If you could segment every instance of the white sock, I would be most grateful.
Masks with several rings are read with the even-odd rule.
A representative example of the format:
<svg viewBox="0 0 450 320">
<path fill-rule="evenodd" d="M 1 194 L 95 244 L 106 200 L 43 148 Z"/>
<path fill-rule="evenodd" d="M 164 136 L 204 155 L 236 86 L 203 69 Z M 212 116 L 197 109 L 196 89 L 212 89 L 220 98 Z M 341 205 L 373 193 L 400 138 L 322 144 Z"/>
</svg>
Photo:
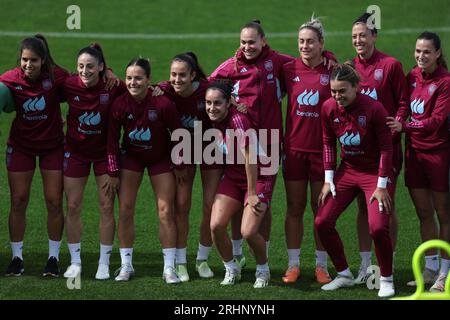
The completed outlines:
<svg viewBox="0 0 450 320">
<path fill-rule="evenodd" d="M 447 275 L 449 271 L 450 264 L 450 260 L 448 259 L 441 259 L 441 265 L 440 274 Z"/>
<path fill-rule="evenodd" d="M 113 246 L 114 245 L 106 245 L 100 244 L 100 253 L 99 264 L 103 264 L 108 265 L 110 264 L 110 257 L 112 252 Z"/>
<path fill-rule="evenodd" d="M 71 264 L 77 264 L 81 265 L 81 259 L 80 255 L 81 249 L 81 243 L 68 243 L 68 246 L 71 258 Z"/>
<path fill-rule="evenodd" d="M 394 282 L 393 281 L 393 275 L 386 277 L 380 276 L 380 281 Z"/>
<path fill-rule="evenodd" d="M 238 267 L 234 259 L 231 260 L 227 262 L 223 262 L 226 269 L 233 269 L 237 270 L 238 268 Z"/>
<path fill-rule="evenodd" d="M 269 240 L 265 242 L 266 246 L 266 257 L 268 260 L 269 256 L 269 252 L 270 240 Z"/>
<path fill-rule="evenodd" d="M 317 250 L 315 251 L 316 257 L 316 265 L 319 265 L 326 268 L 327 266 L 327 259 L 328 255 L 326 251 Z"/>
<path fill-rule="evenodd" d="M 289 261 L 288 262 L 288 266 L 289 268 L 297 266 L 298 268 L 299 264 L 299 258 L 301 250 L 302 249 L 288 249 L 288 257 Z"/>
<path fill-rule="evenodd" d="M 133 248 L 121 248 L 119 249 L 121 258 L 121 264 L 127 264 L 132 265 L 132 260 Z"/>
<path fill-rule="evenodd" d="M 162 250 L 164 262 L 164 270 L 168 267 L 176 268 L 175 267 L 175 263 L 177 251 L 180 249 L 172 248 L 164 248 Z"/>
<path fill-rule="evenodd" d="M 209 254 L 212 248 L 212 246 L 203 246 L 203 245 L 199 243 L 198 249 L 197 256 L 196 260 L 200 261 L 204 261 L 208 260 Z"/>
<path fill-rule="evenodd" d="M 184 248 L 176 248 L 176 264 L 186 264 L 187 262 L 186 256 L 187 252 L 187 248 L 186 247 Z"/>
<path fill-rule="evenodd" d="M 338 274 L 344 277 L 349 277 L 353 278 L 353 276 L 349 268 L 346 269 L 340 272 L 338 272 Z"/>
<path fill-rule="evenodd" d="M 361 262 L 360 266 L 366 270 L 371 264 L 371 259 L 372 253 L 371 251 L 367 251 L 365 252 L 360 252 Z"/>
<path fill-rule="evenodd" d="M 49 258 L 53 256 L 54 257 L 59 261 L 59 256 L 61 241 L 54 241 L 49 239 Z"/>
<path fill-rule="evenodd" d="M 430 270 L 437 271 L 439 268 L 439 255 L 433 255 L 431 256 L 425 256 L 425 260 L 426 264 L 425 263 L 425 268 L 432 269 Z"/>
<path fill-rule="evenodd" d="M 268 263 L 266 262 L 265 264 L 261 265 L 257 264 L 256 267 L 256 271 L 266 272 L 270 271 Z"/>
<path fill-rule="evenodd" d="M 240 240 L 232 240 L 233 256 L 242 256 L 243 253 L 242 252 L 243 239 L 238 239 Z"/>
<path fill-rule="evenodd" d="M 21 242 L 11 242 L 12 255 L 13 259 L 15 257 L 21 258 L 19 259 L 23 260 L 22 252 L 23 248 L 23 241 L 19 241 Z"/>
</svg>

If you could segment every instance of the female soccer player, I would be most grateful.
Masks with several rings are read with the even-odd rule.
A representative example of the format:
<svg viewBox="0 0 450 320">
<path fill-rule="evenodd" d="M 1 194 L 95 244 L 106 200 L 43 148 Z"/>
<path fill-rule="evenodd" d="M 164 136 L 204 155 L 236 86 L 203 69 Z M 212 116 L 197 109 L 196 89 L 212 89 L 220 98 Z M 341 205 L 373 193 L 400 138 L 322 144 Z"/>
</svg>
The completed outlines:
<svg viewBox="0 0 450 320">
<path fill-rule="evenodd" d="M 389 214 L 392 209 L 392 202 L 391 197 L 393 193 L 392 174 L 392 142 L 390 130 L 386 125 L 387 113 L 382 104 L 365 95 L 358 92 L 359 75 L 350 65 L 339 65 L 334 70 L 331 76 L 331 91 L 332 97 L 323 104 L 321 117 L 322 121 L 324 151 L 323 156 L 325 175 L 325 182 L 319 197 L 319 210 L 315 220 L 315 224 L 318 234 L 338 273 L 337 277 L 329 283 L 322 286 L 322 290 L 335 290 L 339 288 L 353 286 L 354 282 L 353 276 L 348 266 L 342 242 L 336 229 L 336 222 L 339 217 L 360 192 L 364 192 L 368 208 L 369 230 L 375 244 L 375 250 L 381 271 L 379 297 L 388 297 L 395 294 L 393 281 L 392 266 L 393 251 L 389 231 Z M 341 164 L 336 173 L 336 139 L 341 143 Z"/>
<path fill-rule="evenodd" d="M 126 91 L 125 85 L 115 86 L 110 90 L 106 90 L 106 83 L 101 80 L 106 72 L 106 64 L 101 47 L 97 44 L 93 44 L 80 50 L 77 57 L 77 67 L 78 75 L 71 76 L 66 79 L 63 86 L 63 95 L 69 106 L 67 120 L 67 131 L 64 158 L 64 189 L 67 200 L 67 210 L 66 226 L 69 250 L 71 257 L 71 263 L 64 275 L 67 278 L 74 278 L 80 275 L 81 271 L 80 245 L 82 228 L 81 211 L 84 190 L 90 173 L 90 168 L 92 164 L 97 184 L 100 214 L 100 256 L 96 279 L 109 279 L 109 260 L 112 249 L 115 229 L 114 208 L 114 193 L 107 194 L 104 188 L 107 178 L 107 158 L 106 151 L 108 118 L 111 105 L 114 99 Z"/>
<path fill-rule="evenodd" d="M 144 171 L 147 168 L 155 195 L 160 224 L 159 229 L 159 234 L 164 260 L 164 266 L 163 277 L 166 283 L 176 283 L 181 282 L 175 271 L 176 229 L 173 208 L 175 198 L 176 184 L 170 152 L 170 138 L 168 130 L 173 131 L 181 127 L 180 118 L 175 106 L 166 96 L 152 96 L 152 90 L 148 89 L 151 73 L 149 60 L 139 58 L 131 60 L 126 69 L 126 84 L 128 92 L 116 99 L 112 106 L 108 127 L 108 173 L 110 177 L 106 187 L 109 193 L 113 193 L 119 190 L 119 214 L 118 233 L 120 246 L 121 266 L 115 281 L 128 281 L 134 273 L 132 262 L 133 245 L 135 236 L 134 223 L 134 217 L 137 194 L 141 183 Z M 119 150 L 120 133 L 123 128 L 123 133 L 121 150 Z M 120 172 L 120 189 L 119 186 L 119 170 Z"/>
<path fill-rule="evenodd" d="M 298 279 L 300 272 L 299 264 L 300 248 L 303 237 L 303 217 L 306 206 L 308 181 L 310 181 L 311 195 L 311 209 L 315 216 L 317 212 L 317 200 L 323 184 L 324 173 L 322 155 L 323 147 L 320 115 L 322 103 L 331 96 L 329 82 L 331 71 L 324 66 L 322 53 L 324 45 L 323 27 L 319 19 L 312 19 L 299 27 L 298 46 L 300 57 L 284 65 L 282 69 L 284 82 L 288 96 L 286 123 L 286 131 L 284 141 L 283 174 L 285 182 L 287 205 L 287 212 L 285 222 L 285 230 L 289 261 L 288 268 L 283 278 L 284 283 L 293 283 Z M 325 284 L 331 281 L 327 268 L 327 255 L 314 229 L 314 237 L 316 244 L 316 268 L 315 273 L 317 282 Z"/>
<path fill-rule="evenodd" d="M 196 55 L 190 51 L 175 56 L 172 60 L 170 70 L 170 80 L 158 85 L 175 104 L 180 115 L 183 127 L 191 133 L 191 142 L 195 140 L 194 127 L 201 125 L 203 129 L 198 132 L 203 136 L 203 132 L 212 126 L 205 110 L 205 93 L 208 83 L 206 76 L 199 64 Z M 196 162 L 194 157 L 204 150 L 200 144 L 196 150 L 194 143 L 192 145 L 189 164 L 186 168 L 187 173 L 182 183 L 177 183 L 175 207 L 175 214 L 177 231 L 176 260 L 176 271 L 182 283 L 190 280 L 187 268 L 187 243 L 189 227 L 189 214 L 191 205 L 193 186 L 196 170 Z M 216 189 L 223 171 L 222 166 L 207 165 L 202 163 L 200 167 L 203 195 L 203 216 L 200 228 L 200 239 L 197 254 L 196 269 L 201 278 L 210 278 L 214 275 L 207 262 L 208 257 L 212 247 L 212 240 L 210 226 L 211 211 Z"/>
<path fill-rule="evenodd" d="M 1 75 L 0 82 L 7 86 L 11 92 L 16 106 L 16 116 L 12 124 L 7 144 L 6 161 L 10 191 L 10 200 L 9 226 L 12 254 L 12 260 L 6 271 L 6 275 L 19 276 L 24 272 L 22 249 L 25 231 L 26 211 L 29 202 L 31 186 L 36 164 L 36 157 L 39 157 L 39 164 L 43 182 L 43 191 L 48 214 L 47 223 L 49 242 L 49 259 L 42 275 L 59 276 L 58 264 L 60 244 L 64 221 L 62 202 L 63 181 L 62 176 L 63 154 L 63 125 L 61 116 L 59 91 L 64 80 L 67 76 L 67 72 L 55 65 L 48 49 L 46 40 L 41 34 L 22 40 L 20 47 L 20 66 Z"/>
<path fill-rule="evenodd" d="M 394 58 L 379 51 L 375 47 L 378 33 L 376 28 L 367 23 L 371 16 L 369 13 L 365 13 L 353 23 L 352 32 L 352 43 L 357 55 L 353 60 L 356 70 L 361 77 L 360 86 L 360 92 L 367 95 L 375 100 L 380 101 L 390 116 L 395 116 L 399 109 L 403 109 L 407 107 L 407 86 L 401 63 Z M 357 278 L 355 279 L 355 283 L 360 284 L 365 284 L 370 274 L 366 270 L 371 264 L 371 239 L 369 233 L 369 229 L 367 215 L 367 206 L 364 195 L 361 193 L 357 198 L 358 207 L 357 224 L 361 262 Z M 397 133 L 393 133 L 392 137 L 394 150 L 393 159 L 394 181 L 393 179 L 394 191 L 397 179 L 402 167 L 402 157 L 401 136 Z M 398 224 L 394 205 L 391 215 L 390 230 L 394 249 L 396 244 Z"/>
<path fill-rule="evenodd" d="M 417 38 L 415 48 L 415 57 L 417 65 L 407 76 L 409 88 L 410 111 L 411 119 L 407 123 L 400 113 L 396 118 L 389 118 L 388 124 L 393 130 L 406 133 L 405 181 L 419 218 L 422 241 L 439 238 L 450 243 L 449 180 L 447 173 L 450 162 L 450 142 L 447 117 L 450 112 L 450 76 L 442 51 L 440 38 L 437 34 L 430 32 L 424 32 Z M 449 256 L 445 251 L 441 253 L 441 268 L 439 273 L 439 257 L 435 248 L 426 252 L 425 259 L 426 263 L 423 275 L 426 284 L 433 284 L 429 291 L 443 292 L 449 268 L 450 262 Z M 435 217 L 436 211 L 439 223 L 439 232 Z M 407 284 L 414 287 L 416 282 L 412 281 Z"/>
<path fill-rule="evenodd" d="M 226 273 L 221 285 L 232 285 L 240 279 L 241 268 L 238 263 L 233 257 L 232 245 L 227 232 L 227 226 L 234 215 L 239 213 L 244 206 L 241 228 L 241 233 L 253 250 L 256 260 L 256 280 L 253 288 L 262 288 L 268 286 L 270 278 L 270 272 L 267 259 L 264 239 L 259 232 L 259 228 L 270 203 L 273 181 L 271 176 L 261 176 L 256 159 L 256 133 L 252 128 L 251 122 L 246 115 L 237 111 L 234 107 L 230 107 L 231 103 L 231 87 L 223 82 L 215 82 L 209 86 L 206 92 L 206 110 L 215 128 L 221 131 L 220 149 L 228 159 L 225 166 L 224 177 L 220 182 L 214 202 L 211 219 L 211 226 L 214 242 L 224 262 Z M 239 154 L 244 154 L 245 164 L 238 164 Z M 231 159 L 232 164 L 228 164 Z"/>
</svg>

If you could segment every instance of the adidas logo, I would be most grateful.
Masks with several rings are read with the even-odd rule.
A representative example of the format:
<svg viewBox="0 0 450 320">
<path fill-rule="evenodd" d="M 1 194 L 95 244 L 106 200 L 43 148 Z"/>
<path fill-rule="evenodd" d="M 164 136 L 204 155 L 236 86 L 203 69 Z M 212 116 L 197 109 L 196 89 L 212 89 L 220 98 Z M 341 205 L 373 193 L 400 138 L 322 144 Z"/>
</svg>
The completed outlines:
<svg viewBox="0 0 450 320">
<path fill-rule="evenodd" d="M 76 98 L 75 96 L 73 100 L 76 101 L 80 101 L 80 100 L 79 96 L 76 96 Z"/>
<path fill-rule="evenodd" d="M 244 73 L 248 71 L 247 70 L 245 67 L 243 67 L 240 72 L 240 73 Z"/>
<path fill-rule="evenodd" d="M 16 86 L 15 89 L 18 90 L 23 90 L 23 88 L 19 85 L 20 86 Z"/>
<path fill-rule="evenodd" d="M 132 256 L 130 255 L 132 254 L 128 253 L 124 256 Z"/>
<path fill-rule="evenodd" d="M 335 118 L 333 122 L 335 123 L 339 123 L 340 122 L 338 118 Z"/>
<path fill-rule="evenodd" d="M 106 254 L 110 255 L 112 253 L 111 249 L 110 251 L 106 252 Z"/>
<path fill-rule="evenodd" d="M 412 87 L 416 88 L 417 87 L 417 83 L 415 81 L 412 85 Z"/>
<path fill-rule="evenodd" d="M 133 119 L 133 115 L 131 114 L 129 114 L 128 117 L 129 120 L 132 120 Z"/>
<path fill-rule="evenodd" d="M 299 76 L 297 76 L 291 80 L 294 82 L 300 82 L 300 80 Z"/>
<path fill-rule="evenodd" d="M 76 251 L 76 252 L 80 252 L 81 250 L 79 247 Z"/>
<path fill-rule="evenodd" d="M 264 199 L 264 195 L 265 194 L 262 193 L 258 194 L 258 197 Z"/>
</svg>

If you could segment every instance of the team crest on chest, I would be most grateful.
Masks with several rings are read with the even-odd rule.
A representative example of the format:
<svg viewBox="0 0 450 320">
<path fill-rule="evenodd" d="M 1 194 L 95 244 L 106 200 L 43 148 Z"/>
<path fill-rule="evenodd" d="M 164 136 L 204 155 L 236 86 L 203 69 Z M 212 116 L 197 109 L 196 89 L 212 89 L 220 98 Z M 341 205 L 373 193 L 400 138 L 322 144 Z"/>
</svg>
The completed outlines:
<svg viewBox="0 0 450 320">
<path fill-rule="evenodd" d="M 50 79 L 46 79 L 42 81 L 42 86 L 44 90 L 50 90 L 52 87 L 52 83 Z"/>
<path fill-rule="evenodd" d="M 158 119 L 158 115 L 156 111 L 157 110 L 149 110 L 148 113 L 148 119 L 151 121 L 156 121 Z"/>
<path fill-rule="evenodd" d="M 108 104 L 109 102 L 109 94 L 107 93 L 105 94 L 100 94 L 100 104 Z"/>
<path fill-rule="evenodd" d="M 436 89 L 437 88 L 435 84 L 431 84 L 428 88 L 428 93 L 430 96 L 433 95 L 433 94 Z"/>
<path fill-rule="evenodd" d="M 329 75 L 327 74 L 320 74 L 320 84 L 324 86 L 328 85 L 329 83 Z"/>
<path fill-rule="evenodd" d="M 273 69 L 273 65 L 272 60 L 268 60 L 264 62 L 264 66 L 267 71 L 271 72 Z"/>
<path fill-rule="evenodd" d="M 359 116 L 358 119 L 358 124 L 362 127 L 366 127 L 366 116 Z"/>
<path fill-rule="evenodd" d="M 206 105 L 205 101 L 198 101 L 197 105 L 197 109 L 200 111 L 204 111 L 206 109 Z"/>
<path fill-rule="evenodd" d="M 383 76 L 383 69 L 376 69 L 374 73 L 374 79 L 378 81 L 382 80 Z"/>
</svg>

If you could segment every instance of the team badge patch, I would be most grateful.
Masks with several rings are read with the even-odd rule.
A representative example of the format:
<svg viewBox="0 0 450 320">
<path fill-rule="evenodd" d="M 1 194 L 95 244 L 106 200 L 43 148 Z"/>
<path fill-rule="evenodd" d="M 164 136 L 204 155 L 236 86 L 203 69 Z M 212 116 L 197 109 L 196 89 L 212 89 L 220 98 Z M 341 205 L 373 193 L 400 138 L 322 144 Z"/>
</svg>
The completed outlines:
<svg viewBox="0 0 450 320">
<path fill-rule="evenodd" d="M 149 110 L 148 113 L 148 119 L 151 121 L 155 121 L 159 118 L 158 117 L 156 110 Z"/>
<path fill-rule="evenodd" d="M 205 101 L 198 101 L 197 105 L 197 109 L 200 111 L 204 111 L 206 109 L 206 105 Z"/>
<path fill-rule="evenodd" d="M 435 84 L 431 84 L 428 89 L 428 92 L 430 96 L 433 95 L 434 91 L 436 90 L 436 86 Z"/>
<path fill-rule="evenodd" d="M 320 74 L 320 84 L 324 86 L 328 85 L 329 83 L 329 75 L 327 74 Z"/>
<path fill-rule="evenodd" d="M 358 119 L 358 123 L 361 127 L 365 127 L 366 125 L 366 116 L 359 116 Z"/>
<path fill-rule="evenodd" d="M 267 71 L 271 72 L 273 69 L 273 65 L 272 60 L 267 60 L 266 62 L 265 60 L 264 66 Z"/>
<path fill-rule="evenodd" d="M 100 104 L 108 104 L 109 102 L 109 94 L 100 94 Z"/>
<path fill-rule="evenodd" d="M 48 90 L 50 90 L 52 87 L 52 83 L 50 79 L 45 79 L 44 81 L 43 79 L 42 85 L 43 89 Z"/>
<path fill-rule="evenodd" d="M 382 80 L 383 76 L 383 69 L 376 69 L 374 73 L 374 79 L 378 81 Z"/>
</svg>

